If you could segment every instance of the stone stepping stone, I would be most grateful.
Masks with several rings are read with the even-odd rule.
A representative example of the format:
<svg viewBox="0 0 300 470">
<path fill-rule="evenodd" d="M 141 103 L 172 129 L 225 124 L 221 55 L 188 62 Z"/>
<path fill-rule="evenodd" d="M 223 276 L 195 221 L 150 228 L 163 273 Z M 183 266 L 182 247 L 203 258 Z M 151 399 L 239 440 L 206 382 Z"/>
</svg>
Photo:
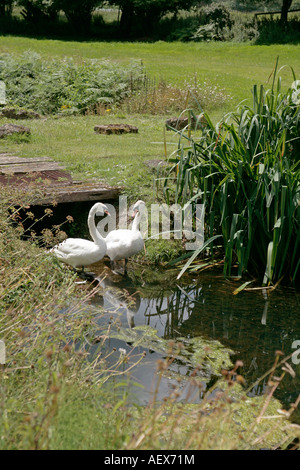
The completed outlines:
<svg viewBox="0 0 300 470">
<path fill-rule="evenodd" d="M 2 139 L 12 135 L 27 135 L 27 136 L 31 134 L 31 130 L 27 127 L 14 124 L 10 123 L 8 123 L 1 126 L 0 127 L 0 140 L 2 137 Z"/>
<path fill-rule="evenodd" d="M 22 119 L 41 119 L 42 117 L 41 115 L 33 111 L 31 111 L 24 109 L 8 108 L 4 108 L 0 110 L 0 116 L 5 117 L 9 119 L 21 120 Z"/>
<path fill-rule="evenodd" d="M 108 125 L 97 125 L 94 127 L 94 131 L 99 134 L 111 135 L 112 134 L 121 134 L 134 133 L 138 133 L 138 127 L 127 124 L 110 124 Z"/>
</svg>

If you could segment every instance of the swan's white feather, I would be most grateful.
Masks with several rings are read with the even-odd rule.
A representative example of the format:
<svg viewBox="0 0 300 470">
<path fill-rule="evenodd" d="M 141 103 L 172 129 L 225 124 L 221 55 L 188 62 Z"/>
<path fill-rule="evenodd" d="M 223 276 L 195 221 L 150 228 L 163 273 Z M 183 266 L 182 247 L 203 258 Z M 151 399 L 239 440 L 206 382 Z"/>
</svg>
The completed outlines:
<svg viewBox="0 0 300 470">
<path fill-rule="evenodd" d="M 109 233 L 105 239 L 107 247 L 106 255 L 108 255 L 112 262 L 123 259 L 125 259 L 125 272 L 126 270 L 126 260 L 141 251 L 144 247 L 144 241 L 141 233 L 138 228 L 141 216 L 141 211 L 145 210 L 145 203 L 140 200 L 136 202 L 133 208 L 136 213 L 134 221 L 131 229 L 122 229 L 114 230 Z"/>
<path fill-rule="evenodd" d="M 113 261 L 124 259 L 127 259 L 132 256 L 136 254 L 143 249 L 144 245 L 144 241 L 140 232 L 136 232 L 128 229 L 121 229 L 114 231 L 110 232 L 105 239 L 107 244 L 107 251 L 106 253 L 110 258 Z"/>
<path fill-rule="evenodd" d="M 61 261 L 72 266 L 74 268 L 83 266 L 87 266 L 96 262 L 100 260 L 105 254 L 103 248 L 88 240 L 80 239 L 75 239 L 69 238 L 51 250 L 57 257 Z"/>
<path fill-rule="evenodd" d="M 69 238 L 59 244 L 50 250 L 60 261 L 73 267 L 73 268 L 82 267 L 98 262 L 105 256 L 106 250 L 106 242 L 96 229 L 94 218 L 95 214 L 101 210 L 102 215 L 106 211 L 107 213 L 107 207 L 101 203 L 97 203 L 90 210 L 88 218 L 88 224 L 91 235 L 94 241 L 93 242 L 88 240 L 77 238 Z"/>
</svg>

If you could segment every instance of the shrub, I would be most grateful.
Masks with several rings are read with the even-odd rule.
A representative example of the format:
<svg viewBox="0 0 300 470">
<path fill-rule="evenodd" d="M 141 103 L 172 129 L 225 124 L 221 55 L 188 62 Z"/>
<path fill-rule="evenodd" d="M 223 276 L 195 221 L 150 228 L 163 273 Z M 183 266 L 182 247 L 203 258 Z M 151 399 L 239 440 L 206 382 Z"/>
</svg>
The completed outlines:
<svg viewBox="0 0 300 470">
<path fill-rule="evenodd" d="M 45 61 L 37 54 L 29 51 L 19 56 L 4 54 L 0 57 L 0 79 L 6 83 L 7 99 L 9 105 L 17 106 L 32 109 L 42 114 L 54 114 L 61 113 L 65 114 L 78 113 L 84 114 L 89 111 L 95 111 L 99 105 L 105 106 L 114 104 L 118 104 L 133 92 L 135 88 L 139 84 L 139 80 L 143 73 L 140 63 L 133 63 L 127 66 L 119 66 L 106 61 L 88 60 L 78 63 L 71 59 Z"/>
<path fill-rule="evenodd" d="M 39 21 L 43 21 L 44 22 L 56 20 L 58 16 L 58 11 L 55 7 L 51 1 L 39 0 L 18 0 L 18 4 L 21 8 L 21 15 L 27 23 L 33 24 Z"/>
<path fill-rule="evenodd" d="M 234 22 L 230 32 L 232 40 L 236 42 L 243 42 L 255 40 L 258 38 L 259 34 L 257 26 L 257 21 L 253 15 L 248 15 L 235 12 L 234 17 Z"/>
<path fill-rule="evenodd" d="M 12 11 L 13 5 L 13 0 L 0 0 L 0 16 L 6 16 L 4 17 L 10 16 Z"/>
<path fill-rule="evenodd" d="M 129 96 L 124 102 L 121 107 L 128 112 L 133 113 L 161 114 L 180 113 L 187 104 L 192 109 L 197 110 L 200 106 L 206 109 L 217 108 L 224 106 L 231 98 L 224 89 L 205 81 L 201 83 L 196 75 L 191 79 L 185 80 L 182 87 L 171 85 L 161 81 L 157 84 L 145 76 L 143 83 L 136 92 Z"/>
<path fill-rule="evenodd" d="M 270 18 L 266 18 L 259 20 L 257 25 L 258 33 L 258 37 L 256 41 L 257 44 L 278 44 L 293 43 L 297 44 L 300 40 L 300 23 L 299 18 L 296 17 L 291 19 L 283 26 L 279 18 L 276 19 L 272 17 Z"/>
<path fill-rule="evenodd" d="M 208 6 L 207 6 L 202 9 L 203 13 L 202 23 L 193 35 L 191 39 L 198 40 L 211 40 L 222 41 L 226 39 L 225 31 L 231 30 L 233 24 L 233 20 L 232 22 L 230 11 L 225 5 L 217 4 L 213 4 Z"/>
</svg>

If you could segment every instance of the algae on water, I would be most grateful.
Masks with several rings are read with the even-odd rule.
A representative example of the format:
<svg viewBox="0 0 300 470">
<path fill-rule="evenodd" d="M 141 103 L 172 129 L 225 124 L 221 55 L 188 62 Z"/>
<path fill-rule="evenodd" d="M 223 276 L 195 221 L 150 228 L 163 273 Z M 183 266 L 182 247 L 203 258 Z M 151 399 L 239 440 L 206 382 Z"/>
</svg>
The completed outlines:
<svg viewBox="0 0 300 470">
<path fill-rule="evenodd" d="M 158 353 L 166 357 L 175 356 L 177 361 L 183 365 L 192 369 L 199 368 L 199 373 L 203 379 L 209 379 L 213 376 L 221 376 L 221 370 L 231 368 L 233 364 L 230 357 L 233 353 L 233 351 L 223 346 L 219 341 L 213 340 L 209 340 L 199 337 L 189 339 L 180 337 L 175 340 L 164 339 L 159 337 L 155 329 L 147 325 L 143 326 L 137 326 L 132 329 L 120 327 L 118 330 L 111 330 L 110 337 L 130 343 L 133 348 L 141 347 Z"/>
</svg>

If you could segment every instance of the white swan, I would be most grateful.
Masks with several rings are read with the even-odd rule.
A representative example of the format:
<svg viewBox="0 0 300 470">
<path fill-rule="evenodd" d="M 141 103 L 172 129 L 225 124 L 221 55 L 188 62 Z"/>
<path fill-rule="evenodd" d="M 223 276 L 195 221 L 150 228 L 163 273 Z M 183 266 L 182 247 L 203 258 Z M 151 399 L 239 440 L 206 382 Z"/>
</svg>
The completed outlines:
<svg viewBox="0 0 300 470">
<path fill-rule="evenodd" d="M 69 238 L 52 248 L 50 252 L 54 253 L 58 259 L 60 261 L 71 266 L 75 269 L 81 266 L 83 272 L 84 267 L 97 262 L 105 256 L 106 250 L 106 242 L 96 228 L 95 221 L 95 214 L 102 216 L 105 213 L 109 214 L 107 207 L 101 203 L 95 203 L 90 210 L 87 221 L 90 234 L 94 242 L 88 240 L 77 238 Z"/>
<path fill-rule="evenodd" d="M 146 206 L 144 201 L 139 200 L 133 205 L 134 220 L 132 225 L 132 229 L 121 229 L 110 231 L 105 240 L 107 245 L 107 249 L 106 253 L 109 257 L 111 261 L 111 267 L 114 271 L 114 262 L 118 260 L 125 259 L 125 264 L 124 273 L 127 274 L 127 266 L 128 258 L 136 254 L 144 248 L 144 241 L 141 233 L 139 230 L 139 224 L 141 219 L 142 213 Z"/>
</svg>

